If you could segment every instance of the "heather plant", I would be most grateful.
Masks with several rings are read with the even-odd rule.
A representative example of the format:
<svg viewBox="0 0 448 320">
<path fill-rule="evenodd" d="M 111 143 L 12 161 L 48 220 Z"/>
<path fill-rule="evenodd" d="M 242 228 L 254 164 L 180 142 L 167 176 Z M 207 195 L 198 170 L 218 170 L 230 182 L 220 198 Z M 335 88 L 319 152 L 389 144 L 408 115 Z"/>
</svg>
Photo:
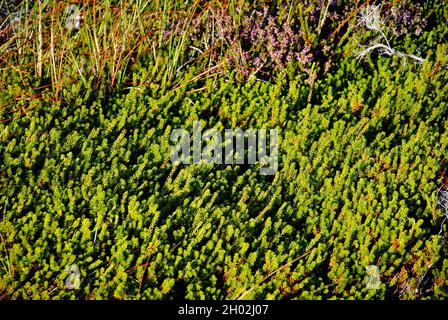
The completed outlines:
<svg viewBox="0 0 448 320">
<path fill-rule="evenodd" d="M 423 9 L 421 4 L 412 2 L 406 2 L 403 4 L 392 4 L 389 8 L 385 9 L 385 23 L 389 25 L 392 32 L 395 37 L 400 37 L 407 34 L 411 34 L 414 36 L 418 36 L 422 34 L 427 24 L 427 18 L 423 14 Z"/>
</svg>

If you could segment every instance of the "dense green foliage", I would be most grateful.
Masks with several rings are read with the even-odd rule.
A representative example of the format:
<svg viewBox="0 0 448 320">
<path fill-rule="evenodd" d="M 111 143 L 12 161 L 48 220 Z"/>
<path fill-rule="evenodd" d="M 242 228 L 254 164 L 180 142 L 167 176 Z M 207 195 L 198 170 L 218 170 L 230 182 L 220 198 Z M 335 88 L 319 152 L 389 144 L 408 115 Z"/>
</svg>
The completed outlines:
<svg viewBox="0 0 448 320">
<path fill-rule="evenodd" d="M 230 62 L 226 70 L 204 77 L 203 72 L 209 62 L 220 63 L 216 55 L 174 72 L 190 55 L 160 46 L 158 55 L 140 50 L 133 66 L 115 79 L 106 71 L 109 80 L 99 84 L 94 73 L 81 79 L 75 68 L 62 73 L 62 87 L 52 91 L 39 88 L 53 82 L 51 68 L 40 75 L 18 71 L 5 61 L 1 68 L 0 117 L 0 294 L 5 298 L 226 299 L 392 299 L 448 298 L 448 267 L 447 226 L 439 234 L 442 210 L 437 206 L 435 192 L 442 183 L 448 157 L 448 44 L 448 9 L 444 1 L 431 1 L 425 8 L 430 23 L 419 36 L 407 34 L 392 43 L 405 52 L 421 51 L 426 60 L 421 64 L 395 56 L 369 55 L 363 61 L 356 60 L 353 53 L 359 41 L 369 38 L 352 24 L 331 39 L 318 35 L 306 37 L 309 22 L 297 20 L 307 31 L 301 34 L 319 54 L 306 65 L 293 61 L 271 66 L 260 78 L 246 76 Z M 170 132 L 177 127 L 191 131 L 194 120 L 201 120 L 203 128 L 277 128 L 280 134 L 279 169 L 275 176 L 261 176 L 257 165 L 173 165 L 170 161 Z M 82 273 L 80 290 L 65 289 L 66 267 L 75 263 Z M 365 284 L 367 265 L 377 265 L 382 275 L 379 290 L 369 290 Z M 329 31 L 340 25 L 334 20 L 326 27 Z M 34 64 L 32 54 L 20 65 Z M 181 61 L 170 65 L 173 55 Z"/>
</svg>

